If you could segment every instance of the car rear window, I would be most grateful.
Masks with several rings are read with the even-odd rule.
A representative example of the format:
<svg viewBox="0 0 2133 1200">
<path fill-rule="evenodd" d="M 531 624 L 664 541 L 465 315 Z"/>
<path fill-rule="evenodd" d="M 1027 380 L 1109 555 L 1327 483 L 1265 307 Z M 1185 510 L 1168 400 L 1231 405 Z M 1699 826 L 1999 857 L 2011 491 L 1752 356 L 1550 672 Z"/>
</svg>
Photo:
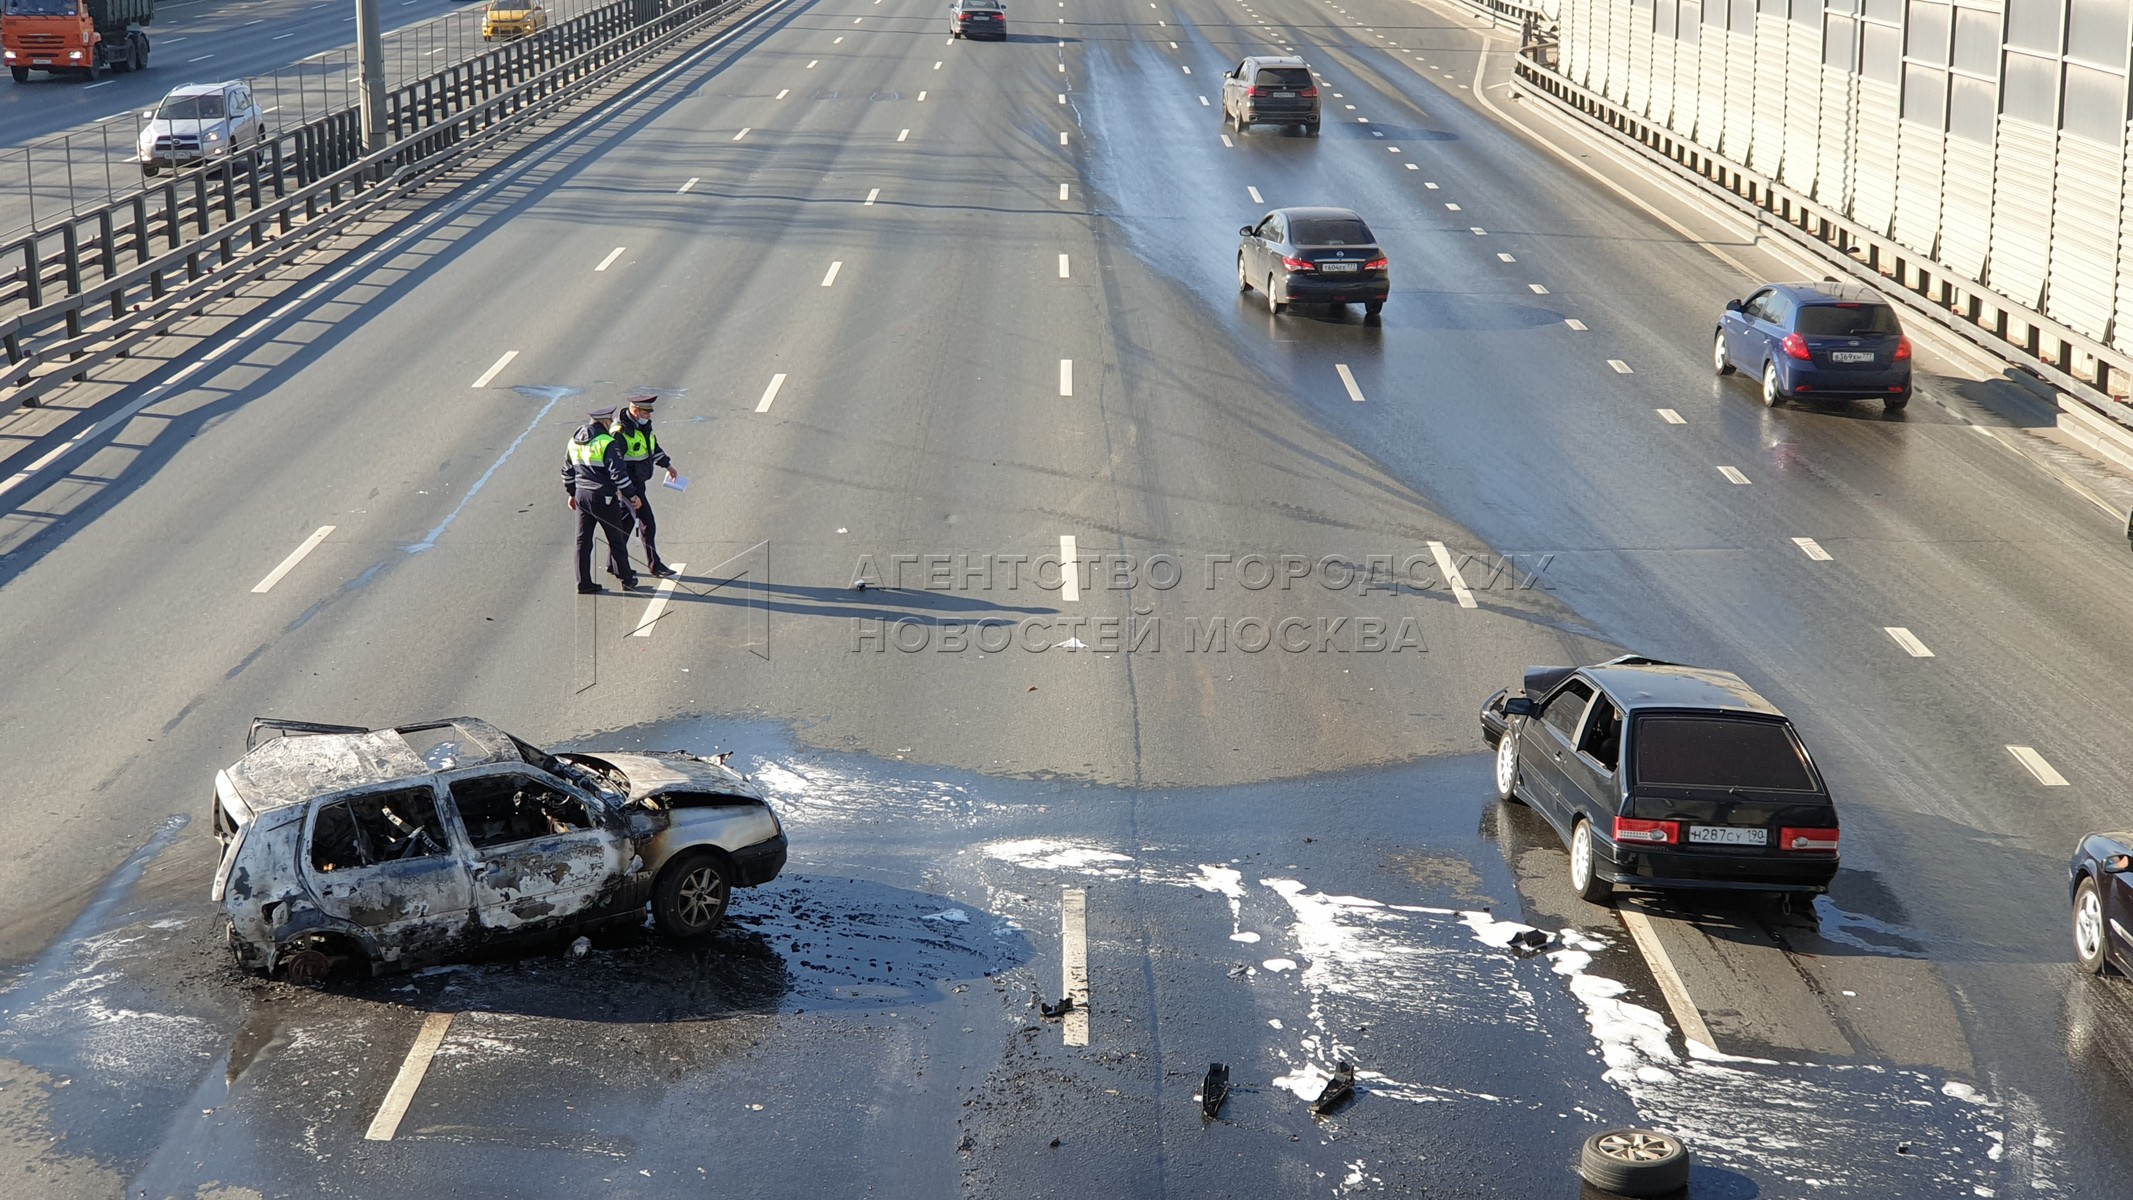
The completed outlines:
<svg viewBox="0 0 2133 1200">
<path fill-rule="evenodd" d="M 1312 79 L 1309 71 L 1303 68 L 1263 68 L 1258 71 L 1254 81 L 1256 86 L 1283 89 L 1303 89 L 1312 87 Z"/>
<path fill-rule="evenodd" d="M 1796 329 L 1802 335 L 1842 336 L 1885 336 L 1900 333 L 1900 327 L 1893 309 L 1888 304 L 1818 304 L 1802 306 L 1798 311 Z"/>
<path fill-rule="evenodd" d="M 1317 246 L 1366 245 L 1374 241 L 1372 234 L 1363 222 L 1354 218 L 1291 218 L 1290 240 L 1292 244 Z"/>
<path fill-rule="evenodd" d="M 1637 784 L 1718 789 L 1734 788 L 1809 792 L 1819 790 L 1811 767 L 1788 725 L 1774 721 L 1682 716 L 1641 716 L 1636 722 L 1634 744 L 1634 766 Z"/>
</svg>

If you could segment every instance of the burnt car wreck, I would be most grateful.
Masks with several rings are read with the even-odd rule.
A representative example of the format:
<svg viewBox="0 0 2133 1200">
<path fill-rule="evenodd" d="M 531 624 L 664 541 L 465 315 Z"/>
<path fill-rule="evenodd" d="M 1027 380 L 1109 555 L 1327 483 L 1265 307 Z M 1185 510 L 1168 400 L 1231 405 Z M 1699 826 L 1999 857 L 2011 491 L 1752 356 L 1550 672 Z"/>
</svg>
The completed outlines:
<svg viewBox="0 0 2133 1200">
<path fill-rule="evenodd" d="M 788 846 L 781 824 L 756 786 L 724 762 L 683 752 L 550 754 L 475 718 L 380 729 L 256 719 L 242 759 L 216 774 L 212 824 L 223 850 L 211 893 L 226 915 L 228 939 L 240 965 L 310 983 L 341 970 L 380 972 L 432 964 L 483 949 L 607 924 L 639 922 L 647 905 L 660 932 L 682 940 L 708 934 L 722 921 L 733 888 L 767 884 L 784 868 Z"/>
</svg>

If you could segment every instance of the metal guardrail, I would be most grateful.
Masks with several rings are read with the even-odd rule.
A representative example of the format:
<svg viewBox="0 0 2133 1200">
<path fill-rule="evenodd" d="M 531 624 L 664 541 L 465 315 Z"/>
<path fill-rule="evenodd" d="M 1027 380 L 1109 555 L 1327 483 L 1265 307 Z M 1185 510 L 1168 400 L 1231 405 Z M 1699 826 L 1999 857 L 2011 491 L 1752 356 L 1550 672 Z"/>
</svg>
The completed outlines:
<svg viewBox="0 0 2133 1200">
<path fill-rule="evenodd" d="M 390 146 L 365 158 L 355 111 L 340 112 L 282 135 L 241 172 L 192 175 L 0 248 L 0 260 L 17 262 L 0 301 L 29 307 L 0 325 L 7 361 L 0 371 L 0 411 L 26 403 L 104 363 L 289 261 L 409 186 L 425 181 L 670 45 L 763 0 L 621 0 L 552 30 L 552 37 L 513 43 L 394 92 L 389 103 Z M 56 253 L 41 249 L 57 238 Z"/>
<path fill-rule="evenodd" d="M 1530 57 L 1521 57 L 1515 71 L 1524 82 L 1571 110 L 1607 128 L 1656 165 L 1662 165 L 1752 213 L 1759 224 L 1771 226 L 1833 265 L 1885 286 L 1893 282 L 1908 305 L 1989 352 L 2018 364 L 2122 425 L 2133 425 L 2133 414 L 2118 394 L 2133 377 L 2133 359 L 2032 309 L 1969 280 L 1953 277 L 1934 262 L 1759 172 L 1621 109 L 1606 97 L 1582 87 Z"/>
</svg>

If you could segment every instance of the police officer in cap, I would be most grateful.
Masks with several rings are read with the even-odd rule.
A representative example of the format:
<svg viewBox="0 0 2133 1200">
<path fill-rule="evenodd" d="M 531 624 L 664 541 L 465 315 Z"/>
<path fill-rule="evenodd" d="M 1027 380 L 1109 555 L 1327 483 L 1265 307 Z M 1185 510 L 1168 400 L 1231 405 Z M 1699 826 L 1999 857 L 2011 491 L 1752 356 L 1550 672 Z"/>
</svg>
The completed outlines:
<svg viewBox="0 0 2133 1200">
<path fill-rule="evenodd" d="M 631 484 L 621 444 L 610 428 L 616 409 L 608 407 L 589 411 L 589 420 L 574 433 L 566 447 L 566 463 L 561 472 L 570 508 L 579 515 L 576 545 L 577 591 L 581 594 L 599 593 L 601 587 L 591 579 L 590 566 L 596 526 L 605 529 L 610 558 L 609 571 L 619 579 L 624 590 L 634 590 L 639 584 L 628 557 L 631 516 L 622 501 L 622 490 Z"/>
<path fill-rule="evenodd" d="M 625 489 L 640 525 L 648 569 L 654 576 L 667 577 L 676 574 L 661 558 L 656 548 L 656 522 L 647 486 L 655 468 L 664 470 L 668 481 L 678 479 L 678 473 L 664 449 L 660 447 L 652 427 L 653 412 L 658 396 L 641 392 L 630 397 L 615 422 L 614 431 L 623 448 L 623 456 L 631 482 Z"/>
</svg>

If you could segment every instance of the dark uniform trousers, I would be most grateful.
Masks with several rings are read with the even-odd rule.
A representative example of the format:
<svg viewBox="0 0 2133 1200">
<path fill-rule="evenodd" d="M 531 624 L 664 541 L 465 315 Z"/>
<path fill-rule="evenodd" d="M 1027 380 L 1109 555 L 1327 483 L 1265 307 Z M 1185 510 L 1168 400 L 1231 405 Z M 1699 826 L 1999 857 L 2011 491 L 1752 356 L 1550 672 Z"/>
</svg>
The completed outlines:
<svg viewBox="0 0 2133 1200">
<path fill-rule="evenodd" d="M 656 549 L 656 521 L 651 500 L 650 489 L 647 485 L 648 480 L 640 481 L 633 495 L 641 503 L 633 512 L 639 527 L 648 565 L 657 565 L 664 562 Z"/>
<path fill-rule="evenodd" d="M 631 518 L 629 509 L 614 490 L 589 490 L 580 488 L 574 492 L 578 522 L 576 549 L 577 582 L 582 586 L 592 584 L 591 559 L 597 528 L 605 529 L 610 560 L 609 571 L 625 582 L 635 577 L 628 558 Z"/>
</svg>

